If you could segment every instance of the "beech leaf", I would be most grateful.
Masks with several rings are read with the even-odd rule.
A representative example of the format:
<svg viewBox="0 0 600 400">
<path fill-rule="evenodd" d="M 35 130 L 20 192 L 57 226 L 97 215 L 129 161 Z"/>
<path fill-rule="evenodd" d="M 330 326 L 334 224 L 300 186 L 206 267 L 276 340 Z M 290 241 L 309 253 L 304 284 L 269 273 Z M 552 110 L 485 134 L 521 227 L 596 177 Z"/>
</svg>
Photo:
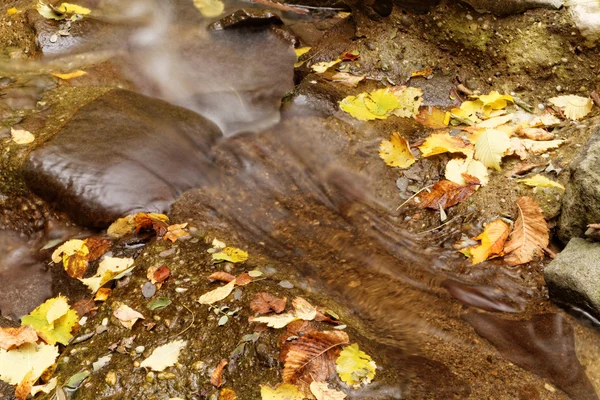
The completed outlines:
<svg viewBox="0 0 600 400">
<path fill-rule="evenodd" d="M 549 179 L 543 176 L 538 174 L 530 178 L 517 180 L 517 182 L 523 183 L 529 186 L 536 187 L 551 187 L 560 189 L 565 191 L 565 187 L 559 183 Z"/>
<path fill-rule="evenodd" d="M 510 147 L 510 139 L 507 134 L 498 130 L 488 129 L 482 133 L 475 145 L 475 158 L 483 163 L 486 167 L 501 171 L 500 163 L 505 153 Z"/>
<path fill-rule="evenodd" d="M 31 371 L 30 379 L 35 382 L 48 367 L 52 366 L 58 356 L 58 346 L 43 344 L 28 343 L 21 346 L 19 348 L 8 351 L 0 348 L 0 379 L 12 385 L 18 385 Z"/>
<path fill-rule="evenodd" d="M 148 368 L 158 372 L 164 371 L 167 368 L 173 366 L 177 362 L 181 350 L 187 345 L 187 341 L 181 340 L 177 340 L 155 348 L 149 357 L 144 360 L 139 367 Z"/>
<path fill-rule="evenodd" d="M 438 182 L 431 188 L 430 192 L 423 192 L 417 197 L 418 201 L 416 204 L 420 208 L 429 208 L 437 210 L 444 209 L 444 210 L 457 204 L 468 198 L 476 191 L 480 184 L 477 178 L 471 177 L 468 175 L 462 174 L 466 181 L 466 185 L 460 185 L 454 182 L 447 180 L 443 180 Z"/>
<path fill-rule="evenodd" d="M 513 231 L 508 242 L 504 248 L 505 257 L 504 258 L 505 262 L 512 266 L 520 265 L 531 261 L 536 257 L 542 257 L 544 249 L 548 246 L 549 240 L 549 230 L 542 211 L 536 200 L 530 197 L 522 197 L 517 200 L 518 212 L 518 216 L 515 222 Z"/>
<path fill-rule="evenodd" d="M 66 345 L 72 337 L 71 332 L 78 320 L 77 312 L 68 306 L 67 300 L 63 295 L 50 299 L 39 306 L 30 313 L 22 318 L 22 325 L 28 325 L 34 328 L 42 339 L 46 342 L 50 344 L 60 343 Z"/>
<path fill-rule="evenodd" d="M 379 152 L 380 157 L 387 165 L 392 167 L 407 168 L 415 163 L 415 158 L 410 150 L 408 141 L 397 133 L 393 133 L 391 136 L 389 141 L 384 140 L 380 143 Z"/>
</svg>

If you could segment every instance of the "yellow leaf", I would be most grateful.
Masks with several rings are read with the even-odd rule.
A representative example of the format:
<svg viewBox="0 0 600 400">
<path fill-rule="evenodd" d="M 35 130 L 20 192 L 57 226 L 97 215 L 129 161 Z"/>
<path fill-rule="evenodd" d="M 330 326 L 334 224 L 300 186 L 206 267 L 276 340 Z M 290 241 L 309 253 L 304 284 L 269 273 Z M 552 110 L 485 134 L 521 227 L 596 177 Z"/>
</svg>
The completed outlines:
<svg viewBox="0 0 600 400">
<path fill-rule="evenodd" d="M 219 0 L 194 0 L 193 2 L 195 7 L 199 10 L 202 15 L 206 17 L 216 17 L 222 14 L 224 10 L 224 3 Z"/>
<path fill-rule="evenodd" d="M 18 9 L 16 7 L 12 7 L 7 10 L 7 15 L 10 16 L 15 14 L 18 13 Z"/>
<path fill-rule="evenodd" d="M 296 55 L 297 59 L 311 50 L 311 47 L 310 47 L 306 46 L 308 47 L 295 48 L 294 51 Z"/>
<path fill-rule="evenodd" d="M 198 301 L 201 304 L 205 304 L 209 305 L 222 300 L 229 296 L 233 290 L 235 286 L 235 279 L 225 285 L 206 293 L 199 298 Z"/>
<path fill-rule="evenodd" d="M 87 72 L 82 70 L 76 70 L 76 71 L 68 73 L 52 73 L 51 75 L 64 80 L 67 80 L 79 77 L 87 74 Z"/>
<path fill-rule="evenodd" d="M 247 261 L 248 257 L 248 253 L 240 249 L 232 247 L 225 247 L 219 252 L 212 254 L 213 261 L 227 261 L 235 263 Z"/>
<path fill-rule="evenodd" d="M 496 169 L 497 171 L 501 171 L 500 163 L 504 154 L 510 147 L 510 138 L 504 132 L 490 129 L 488 129 L 481 135 L 475 145 L 475 159 L 479 160 L 487 167 Z"/>
<path fill-rule="evenodd" d="M 565 187 L 559 183 L 549 179 L 543 176 L 538 174 L 530 178 L 517 180 L 517 182 L 523 183 L 529 186 L 536 187 L 551 187 L 558 188 L 565 191 Z"/>
<path fill-rule="evenodd" d="M 423 144 L 419 148 L 423 156 L 427 157 L 448 152 L 453 153 L 461 153 L 468 157 L 473 157 L 473 145 L 466 143 L 461 137 L 450 136 L 447 132 L 445 133 L 433 134 L 427 138 Z"/>
<path fill-rule="evenodd" d="M 250 322 L 254 322 L 263 323 L 267 324 L 267 326 L 275 329 L 280 329 L 286 326 L 291 322 L 301 319 L 294 313 L 286 313 L 282 314 L 279 314 L 267 316 L 255 317 L 250 317 Z"/>
<path fill-rule="evenodd" d="M 399 135 L 399 133 L 393 133 L 391 136 L 389 141 L 385 140 L 380 143 L 379 152 L 380 157 L 387 165 L 392 167 L 407 168 L 414 164 L 415 158 L 410 150 L 408 141 Z"/>
<path fill-rule="evenodd" d="M 322 73 L 326 72 L 328 69 L 341 62 L 341 59 L 337 59 L 329 62 L 321 62 L 311 65 L 311 69 L 317 73 L 321 74 Z"/>
<path fill-rule="evenodd" d="M 415 118 L 419 111 L 419 108 L 423 101 L 422 94 L 423 96 L 422 90 L 418 88 L 401 86 L 399 87 L 390 88 L 390 92 L 398 98 L 399 105 L 393 112 L 393 114 L 399 117 L 410 118 Z"/>
<path fill-rule="evenodd" d="M 92 291 L 92 293 L 96 293 L 101 286 L 102 286 L 124 271 L 131 267 L 134 262 L 133 258 L 128 258 L 106 257 L 100 262 L 97 272 L 94 276 L 88 278 L 78 279 Z"/>
<path fill-rule="evenodd" d="M 479 161 L 469 158 L 465 159 L 457 158 L 449 161 L 446 166 L 445 173 L 445 178 L 460 185 L 466 185 L 467 183 L 464 178 L 463 173 L 477 178 L 482 186 L 485 186 L 489 181 L 487 167 Z"/>
<path fill-rule="evenodd" d="M 279 385 L 274 389 L 268 386 L 264 385 L 261 386 L 261 400 L 303 400 L 305 397 L 301 392 L 297 386 L 288 383 L 284 383 Z"/>
<path fill-rule="evenodd" d="M 43 344 L 28 343 L 21 346 L 19 348 L 8 351 L 0 348 L 0 379 L 12 385 L 18 385 L 31 372 L 30 379 L 34 381 L 38 379 L 43 374 L 45 370 L 53 365 L 59 353 L 58 346 Z"/>
<path fill-rule="evenodd" d="M 90 14 L 91 10 L 85 7 L 69 3 L 62 3 L 61 5 L 57 7 L 58 11 L 64 14 L 74 14 L 85 15 Z"/>
<path fill-rule="evenodd" d="M 58 380 L 56 376 L 46 383 L 47 384 L 33 386 L 31 389 L 31 395 L 35 397 L 36 394 L 42 392 L 46 394 L 48 394 L 53 390 L 56 388 Z"/>
<path fill-rule="evenodd" d="M 392 115 L 403 117 L 415 117 L 422 100 L 420 89 L 400 86 L 399 87 L 380 89 L 370 92 L 365 92 L 355 96 L 348 96 L 340 102 L 340 108 L 357 119 L 365 121 L 379 119 L 385 119 Z"/>
<path fill-rule="evenodd" d="M 487 225 L 482 233 L 473 240 L 482 241 L 480 245 L 470 247 L 468 250 L 472 258 L 473 265 L 477 264 L 491 258 L 504 255 L 503 254 L 504 245 L 508 237 L 510 230 L 510 225 L 501 220 L 495 220 Z"/>
<path fill-rule="evenodd" d="M 388 115 L 378 115 L 374 114 L 368 110 L 365 103 L 365 99 L 368 95 L 368 93 L 362 93 L 356 96 L 348 96 L 341 101 L 340 104 L 341 109 L 355 118 L 362 121 L 366 121 L 378 119 L 384 119 L 388 117 Z"/>
<path fill-rule="evenodd" d="M 461 104 L 460 108 L 456 108 L 451 110 L 452 114 L 459 117 L 472 123 L 472 124 L 480 122 L 478 115 L 483 112 L 483 102 L 479 100 L 473 101 L 466 101 Z"/>
<path fill-rule="evenodd" d="M 502 95 L 496 91 L 492 91 L 487 95 L 482 95 L 477 97 L 483 104 L 484 108 L 491 108 L 491 110 L 497 110 L 505 108 L 509 104 L 507 102 L 514 103 L 513 97 L 509 95 Z"/>
<path fill-rule="evenodd" d="M 396 109 L 401 105 L 398 97 L 391 93 L 389 89 L 380 89 L 369 93 L 369 95 L 365 99 L 365 105 L 369 111 L 376 115 L 388 115 Z"/>
<path fill-rule="evenodd" d="M 66 303 L 66 299 L 63 295 L 48 300 L 27 315 L 22 318 L 22 325 L 28 325 L 32 327 L 37 331 L 39 336 L 45 341 L 50 344 L 60 343 L 66 345 L 72 336 L 71 331 L 73 327 L 77 322 L 78 318 L 76 311 L 72 310 L 67 303 L 65 312 L 65 306 L 55 303 Z"/>
<path fill-rule="evenodd" d="M 507 114 L 509 115 L 505 115 L 492 118 L 489 119 L 476 124 L 475 128 L 484 128 L 488 129 L 492 128 L 496 128 L 509 122 L 514 118 L 514 114 Z"/>
<path fill-rule="evenodd" d="M 87 257 L 89 253 L 89 250 L 85 243 L 85 241 L 77 239 L 71 239 L 60 246 L 53 252 L 52 257 L 53 262 L 57 263 L 61 261 L 61 254 L 62 256 L 62 262 L 65 270 L 72 278 L 81 278 L 87 269 Z"/>
<path fill-rule="evenodd" d="M 354 75 L 344 72 L 338 72 L 328 76 L 323 75 L 325 78 L 330 80 L 334 82 L 337 82 L 349 87 L 357 87 L 358 83 L 364 80 L 366 76 L 364 75 L 358 76 Z"/>
<path fill-rule="evenodd" d="M 39 14 L 45 18 L 48 19 L 62 20 L 67 16 L 59 12 L 42 0 L 38 0 L 37 5 L 36 3 L 36 8 Z"/>
<path fill-rule="evenodd" d="M 18 144 L 28 144 L 34 141 L 35 139 L 34 135 L 30 132 L 26 130 L 17 129 L 11 128 L 11 136 L 13 141 Z"/>
<path fill-rule="evenodd" d="M 176 364 L 181 350 L 186 347 L 188 341 L 181 340 L 177 340 L 155 348 L 149 357 L 144 360 L 139 366 L 143 368 L 149 368 L 155 371 L 160 372 Z"/>
<path fill-rule="evenodd" d="M 550 102 L 557 107 L 563 110 L 566 117 L 572 120 L 578 120 L 584 117 L 590 113 L 593 107 L 593 103 L 592 99 L 584 97 L 573 95 L 567 95 L 563 96 L 560 96 L 549 99 Z"/>
<path fill-rule="evenodd" d="M 340 352 L 340 355 L 336 361 L 336 370 L 342 381 L 348 385 L 358 388 L 362 384 L 367 384 L 371 382 L 375 376 L 376 370 L 376 365 L 370 356 L 360 350 L 357 344 L 353 344 L 346 347 Z"/>
</svg>

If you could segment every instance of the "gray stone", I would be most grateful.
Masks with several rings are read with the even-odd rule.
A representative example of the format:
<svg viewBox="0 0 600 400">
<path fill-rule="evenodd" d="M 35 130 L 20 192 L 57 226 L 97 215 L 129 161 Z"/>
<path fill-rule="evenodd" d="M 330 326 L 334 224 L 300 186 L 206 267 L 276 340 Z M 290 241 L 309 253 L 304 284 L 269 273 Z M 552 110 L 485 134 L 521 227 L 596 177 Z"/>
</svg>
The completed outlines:
<svg viewBox="0 0 600 400">
<path fill-rule="evenodd" d="M 600 244 L 591 242 L 578 238 L 573 238 L 566 247 L 544 270 L 544 275 L 552 301 L 579 308 L 600 319 Z"/>
<path fill-rule="evenodd" d="M 588 224 L 600 222 L 600 128 L 596 128 L 589 140 L 571 164 L 571 175 L 563 199 L 558 234 L 560 239 L 566 244 L 572 237 L 583 237 Z"/>
<path fill-rule="evenodd" d="M 208 156 L 211 146 L 221 135 L 217 126 L 195 113 L 167 103 L 124 90 L 114 90 L 81 108 L 51 139 L 32 152 L 25 163 L 23 172 L 27 185 L 36 193 L 59 209 L 68 213 L 72 220 L 83 226 L 102 228 L 121 216 L 141 211 L 166 212 L 171 203 L 185 190 L 203 185 L 212 174 L 212 165 Z"/>
<path fill-rule="evenodd" d="M 500 1 L 496 0 L 461 0 L 464 2 L 472 6 L 477 12 L 484 13 L 491 13 L 500 16 L 518 14 L 526 11 L 530 9 L 539 8 L 558 9 L 563 6 L 563 0 L 504 0 Z"/>
</svg>

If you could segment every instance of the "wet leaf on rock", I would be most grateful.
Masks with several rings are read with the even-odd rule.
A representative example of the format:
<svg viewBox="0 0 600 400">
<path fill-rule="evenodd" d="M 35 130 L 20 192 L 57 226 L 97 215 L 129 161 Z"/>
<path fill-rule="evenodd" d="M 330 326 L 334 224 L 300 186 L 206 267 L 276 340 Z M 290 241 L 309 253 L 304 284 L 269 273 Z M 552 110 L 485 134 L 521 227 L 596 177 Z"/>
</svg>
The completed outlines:
<svg viewBox="0 0 600 400">
<path fill-rule="evenodd" d="M 211 384 L 217 388 L 219 388 L 223 383 L 223 372 L 225 367 L 228 363 L 227 359 L 222 359 L 217 366 L 211 375 L 211 379 L 210 380 Z"/>
<path fill-rule="evenodd" d="M 26 325 L 18 328 L 0 328 L 0 348 L 5 350 L 9 350 L 27 343 L 35 343 L 39 337 L 36 332 L 30 325 Z"/>
<path fill-rule="evenodd" d="M 225 285 L 217 288 L 211 291 L 206 293 L 199 298 L 198 301 L 201 304 L 205 304 L 209 305 L 222 300 L 229 296 L 233 290 L 235 286 L 235 279 Z"/>
<path fill-rule="evenodd" d="M 523 264 L 531 261 L 536 257 L 543 257 L 543 249 L 547 248 L 549 241 L 549 230 L 542 211 L 536 200 L 530 197 L 521 197 L 517 200 L 518 212 L 518 217 L 514 224 L 514 228 L 509 241 L 506 244 L 504 250 L 505 255 L 504 259 L 509 265 L 514 266 Z"/>
<path fill-rule="evenodd" d="M 51 75 L 63 80 L 68 80 L 83 76 L 87 74 L 87 72 L 82 70 L 78 70 L 68 73 L 52 73 Z"/>
<path fill-rule="evenodd" d="M 346 394 L 338 390 L 329 388 L 327 382 L 321 382 L 313 381 L 310 385 L 310 389 L 311 393 L 315 396 L 316 400 L 344 400 L 347 396 Z"/>
<path fill-rule="evenodd" d="M 316 308 L 304 299 L 300 297 L 296 297 L 292 302 L 294 309 L 293 311 L 284 314 L 261 316 L 263 317 L 250 317 L 248 321 L 253 322 L 266 323 L 270 328 L 279 329 L 284 327 L 290 323 L 297 320 L 302 320 L 309 321 L 315 319 L 317 312 Z"/>
<path fill-rule="evenodd" d="M 510 225 L 501 220 L 496 220 L 486 225 L 483 233 L 473 239 L 482 242 L 479 245 L 470 247 L 468 251 L 472 258 L 473 265 L 480 263 L 488 259 L 504 255 L 504 245 L 508 237 L 510 230 Z"/>
<path fill-rule="evenodd" d="M 29 315 L 22 317 L 22 325 L 28 325 L 34 328 L 37 332 L 39 337 L 43 339 L 46 343 L 52 344 L 59 343 L 66 345 L 72 336 L 71 331 L 77 322 L 78 318 L 77 312 L 69 307 L 66 297 L 59 296 L 48 300 L 34 310 Z"/>
<path fill-rule="evenodd" d="M 315 72 L 319 74 L 325 73 L 328 69 L 341 62 L 341 59 L 337 59 L 332 61 L 326 62 L 321 62 L 311 65 L 311 69 Z"/>
<path fill-rule="evenodd" d="M 177 340 L 155 348 L 150 356 L 141 363 L 139 367 L 148 368 L 158 372 L 164 371 L 167 368 L 173 366 L 177 361 L 181 350 L 187 345 L 187 341 L 181 340 Z"/>
<path fill-rule="evenodd" d="M 118 219 L 110 225 L 107 231 L 108 235 L 114 238 L 118 238 L 135 231 L 139 233 L 144 230 L 149 231 L 154 231 L 161 238 L 168 230 L 168 218 L 165 214 L 147 213 L 137 213 Z"/>
<path fill-rule="evenodd" d="M 237 278 L 235 276 L 226 272 L 222 271 L 218 271 L 214 273 L 213 273 L 207 277 L 209 280 L 225 282 L 228 283 L 233 281 Z"/>
<path fill-rule="evenodd" d="M 274 388 L 265 385 L 261 386 L 261 400 L 303 400 L 305 397 L 298 387 L 291 384 L 283 383 Z"/>
<path fill-rule="evenodd" d="M 565 191 L 565 187 L 559 183 L 549 179 L 543 176 L 538 174 L 530 178 L 517 180 L 517 182 L 523 183 L 526 185 L 534 187 L 548 187 L 557 188 Z"/>
<path fill-rule="evenodd" d="M 93 277 L 78 279 L 85 285 L 93 292 L 91 293 L 96 293 L 100 287 L 127 270 L 134 262 L 133 258 L 105 257 L 100 263 L 96 273 Z"/>
<path fill-rule="evenodd" d="M 426 138 L 425 142 L 418 148 L 422 153 L 423 157 L 428 157 L 444 153 L 461 153 L 468 157 L 473 157 L 473 145 L 466 143 L 461 137 L 452 136 L 448 132 L 444 133 L 434 134 Z"/>
<path fill-rule="evenodd" d="M 63 386 L 71 389 L 74 390 L 80 387 L 84 380 L 90 375 L 90 371 L 86 370 L 77 373 L 71 376 L 68 380 Z"/>
<path fill-rule="evenodd" d="M 248 253 L 240 249 L 232 247 L 225 247 L 220 251 L 212 254 L 212 259 L 217 262 L 226 261 L 237 263 L 246 261 L 248 258 Z"/>
<path fill-rule="evenodd" d="M 424 126 L 434 129 L 443 129 L 448 126 L 450 117 L 450 113 L 433 107 L 423 107 L 418 114 L 415 119 Z"/>
<path fill-rule="evenodd" d="M 190 237 L 189 233 L 185 229 L 189 223 L 185 223 L 183 224 L 179 224 L 169 225 L 166 233 L 163 237 L 163 240 L 169 240 L 173 243 L 177 241 L 180 237 Z"/>
<path fill-rule="evenodd" d="M 35 140 L 35 136 L 30 132 L 26 130 L 18 129 L 11 128 L 11 137 L 13 141 L 17 144 L 27 144 L 31 143 Z"/>
<path fill-rule="evenodd" d="M 254 313 L 259 315 L 266 314 L 272 311 L 278 314 L 284 311 L 286 304 L 286 298 L 280 298 L 264 292 L 258 292 L 254 297 L 250 303 L 250 308 Z"/>
<path fill-rule="evenodd" d="M 361 350 L 359 348 L 357 344 L 353 344 L 344 348 L 336 361 L 336 369 L 341 380 L 348 385 L 357 388 L 361 385 L 370 383 L 374 379 L 376 372 L 376 364 L 371 357 Z"/>
<path fill-rule="evenodd" d="M 407 168 L 415 163 L 415 158 L 410 149 L 408 141 L 397 133 L 393 133 L 390 138 L 390 140 L 384 140 L 380 143 L 379 150 L 379 156 L 387 165 L 392 167 Z"/>
<path fill-rule="evenodd" d="M 58 346 L 43 344 L 28 343 L 21 346 L 19 348 L 8 351 L 0 348 L 0 379 L 12 385 L 17 385 L 23 381 L 27 374 L 31 373 L 30 379 L 35 382 L 44 372 L 48 368 L 53 365 L 59 353 Z"/>
<path fill-rule="evenodd" d="M 195 7 L 200 11 L 203 16 L 208 17 L 216 17 L 222 14 L 224 10 L 224 3 L 219 0 L 194 0 L 193 2 Z"/>
<path fill-rule="evenodd" d="M 460 203 L 471 196 L 476 191 L 480 184 L 478 179 L 465 174 L 462 174 L 466 182 L 466 185 L 460 185 L 454 182 L 447 180 L 443 180 L 438 182 L 432 187 L 430 192 L 424 192 L 417 197 L 419 201 L 416 205 L 420 208 L 429 208 L 437 210 L 442 209 L 446 209 Z"/>
<path fill-rule="evenodd" d="M 31 389 L 31 395 L 35 397 L 38 393 L 42 392 L 48 394 L 53 390 L 55 389 L 57 385 L 58 379 L 59 378 L 55 377 L 51 379 L 46 383 L 46 384 L 33 386 Z"/>
<path fill-rule="evenodd" d="M 147 308 L 151 310 L 159 310 L 164 308 L 171 304 L 173 302 L 168 298 L 163 297 L 159 297 L 155 299 L 154 299 L 147 304 Z"/>
<path fill-rule="evenodd" d="M 119 304 L 113 312 L 113 316 L 119 320 L 122 325 L 126 328 L 131 330 L 136 321 L 140 319 L 146 319 L 142 314 L 135 310 L 125 304 Z"/>
</svg>

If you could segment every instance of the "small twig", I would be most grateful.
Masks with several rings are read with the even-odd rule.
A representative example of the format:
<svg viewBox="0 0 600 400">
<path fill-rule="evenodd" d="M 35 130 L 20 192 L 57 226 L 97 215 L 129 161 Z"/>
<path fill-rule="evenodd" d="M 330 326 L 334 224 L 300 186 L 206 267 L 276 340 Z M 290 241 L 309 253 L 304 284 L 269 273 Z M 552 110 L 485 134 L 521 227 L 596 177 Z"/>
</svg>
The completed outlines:
<svg viewBox="0 0 600 400">
<path fill-rule="evenodd" d="M 425 231 L 417 233 L 419 234 L 419 235 L 428 233 L 438 229 L 448 224 L 457 218 L 458 217 L 454 217 L 440 225 Z"/>
<path fill-rule="evenodd" d="M 193 325 L 195 321 L 195 315 L 193 311 L 184 304 L 182 304 L 184 308 L 185 308 L 190 312 L 192 316 L 192 320 L 188 327 L 186 327 L 183 331 L 176 335 L 174 336 L 176 337 L 181 335 L 191 328 Z"/>
<path fill-rule="evenodd" d="M 470 96 L 473 95 L 473 91 L 469 89 L 465 86 L 462 84 L 458 84 L 456 87 L 457 90 L 461 92 Z"/>
<path fill-rule="evenodd" d="M 600 107 L 600 97 L 596 91 L 593 91 L 590 95 L 596 105 Z"/>
<path fill-rule="evenodd" d="M 430 185 L 429 185 L 421 189 L 420 190 L 410 197 L 397 208 L 396 211 L 397 211 L 415 197 L 423 191 L 428 189 L 432 187 L 433 185 L 434 184 Z"/>
</svg>

